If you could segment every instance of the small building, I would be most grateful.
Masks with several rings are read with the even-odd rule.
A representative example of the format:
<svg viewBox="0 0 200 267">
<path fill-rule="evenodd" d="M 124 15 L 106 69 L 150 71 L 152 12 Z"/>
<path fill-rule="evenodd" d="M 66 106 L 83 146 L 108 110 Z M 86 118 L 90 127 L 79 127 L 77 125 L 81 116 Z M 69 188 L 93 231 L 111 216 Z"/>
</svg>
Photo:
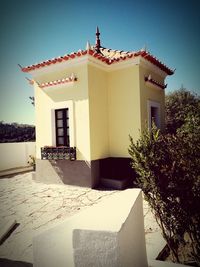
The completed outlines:
<svg viewBox="0 0 200 267">
<path fill-rule="evenodd" d="M 160 129 L 164 128 L 165 107 L 165 79 L 167 75 L 172 75 L 173 71 L 144 49 L 134 52 L 122 51 L 110 49 L 101 46 L 99 29 L 97 27 L 96 36 L 96 44 L 92 47 L 88 42 L 86 49 L 25 67 L 21 67 L 22 71 L 32 75 L 35 93 L 36 135 L 36 179 L 51 183 L 58 182 L 87 186 L 94 188 L 101 182 L 106 184 L 123 186 L 134 177 L 130 165 L 130 158 L 128 151 L 130 134 L 136 141 L 147 123 L 151 128 L 152 118 Z"/>
</svg>

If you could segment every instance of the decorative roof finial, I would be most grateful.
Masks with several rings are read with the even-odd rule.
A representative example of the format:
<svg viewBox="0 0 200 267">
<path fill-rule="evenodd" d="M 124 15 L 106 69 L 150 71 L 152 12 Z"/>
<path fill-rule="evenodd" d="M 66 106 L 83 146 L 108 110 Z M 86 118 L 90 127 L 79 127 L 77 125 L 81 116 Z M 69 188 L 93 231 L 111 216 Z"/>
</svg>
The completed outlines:
<svg viewBox="0 0 200 267">
<path fill-rule="evenodd" d="M 100 53 L 101 44 L 100 43 L 100 37 L 99 39 L 100 34 L 98 26 L 97 25 L 96 32 L 96 40 L 95 49 L 97 53 Z"/>
<path fill-rule="evenodd" d="M 146 51 L 144 52 L 148 52 L 147 47 L 146 43 L 140 51 L 142 52 Z"/>
<path fill-rule="evenodd" d="M 91 49 L 91 46 L 88 40 L 86 44 L 86 49 L 87 51 Z"/>
</svg>

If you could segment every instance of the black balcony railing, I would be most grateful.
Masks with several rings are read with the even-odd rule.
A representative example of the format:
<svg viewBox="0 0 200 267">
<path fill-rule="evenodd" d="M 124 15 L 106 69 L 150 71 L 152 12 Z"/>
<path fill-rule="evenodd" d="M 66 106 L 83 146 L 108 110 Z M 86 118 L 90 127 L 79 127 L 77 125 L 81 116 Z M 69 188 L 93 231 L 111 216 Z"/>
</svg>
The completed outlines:
<svg viewBox="0 0 200 267">
<path fill-rule="evenodd" d="M 76 147 L 63 147 L 65 146 L 59 147 L 52 147 L 46 146 L 41 148 L 41 159 L 52 160 L 59 160 L 63 159 L 68 160 L 76 160 Z"/>
</svg>

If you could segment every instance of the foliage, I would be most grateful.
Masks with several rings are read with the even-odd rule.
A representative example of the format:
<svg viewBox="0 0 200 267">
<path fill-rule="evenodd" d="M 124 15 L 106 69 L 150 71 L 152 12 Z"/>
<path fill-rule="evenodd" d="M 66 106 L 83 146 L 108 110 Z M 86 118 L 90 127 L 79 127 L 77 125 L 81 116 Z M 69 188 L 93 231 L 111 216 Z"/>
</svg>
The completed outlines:
<svg viewBox="0 0 200 267">
<path fill-rule="evenodd" d="M 193 115 L 189 114 L 187 117 L 183 126 L 177 130 L 177 136 L 182 144 L 182 152 L 184 160 L 185 179 L 191 181 L 190 190 L 187 191 L 187 194 L 184 202 L 182 202 L 182 207 L 186 212 L 190 220 L 186 228 L 192 242 L 194 252 L 193 255 L 200 267 L 200 213 L 199 209 L 200 197 L 200 113 Z"/>
<path fill-rule="evenodd" d="M 29 155 L 29 161 L 27 163 L 31 166 L 35 165 L 35 157 L 33 155 Z"/>
<path fill-rule="evenodd" d="M 189 241 L 191 245 L 193 258 L 198 262 L 199 261 L 200 239 L 200 232 L 199 228 L 200 222 L 199 206 L 200 200 L 200 125 L 198 130 L 192 131 L 195 127 L 196 119 L 193 124 L 190 119 L 177 131 L 177 135 L 163 134 L 153 125 L 151 132 L 146 128 L 142 134 L 139 140 L 135 143 L 131 137 L 129 150 L 132 160 L 132 166 L 137 174 L 136 183 L 143 190 L 145 197 L 149 204 L 163 233 L 165 239 L 176 262 L 181 262 L 178 251 L 178 247 L 185 244 L 185 238 L 186 232 L 189 237 Z"/>
<path fill-rule="evenodd" d="M 8 124 L 9 123 L 0 122 L 0 143 L 15 142 L 22 142 L 31 141 L 35 141 L 35 127 L 30 125 L 14 123 Z"/>
<path fill-rule="evenodd" d="M 166 107 L 166 127 L 167 133 L 175 134 L 178 129 L 184 125 L 186 120 L 190 117 L 194 116 L 199 116 L 200 112 L 200 96 L 194 94 L 187 90 L 182 88 L 167 95 L 165 103 Z"/>
<path fill-rule="evenodd" d="M 31 155 L 29 155 L 29 159 L 27 163 L 31 166 L 35 168 L 36 162 L 35 156 Z"/>
</svg>

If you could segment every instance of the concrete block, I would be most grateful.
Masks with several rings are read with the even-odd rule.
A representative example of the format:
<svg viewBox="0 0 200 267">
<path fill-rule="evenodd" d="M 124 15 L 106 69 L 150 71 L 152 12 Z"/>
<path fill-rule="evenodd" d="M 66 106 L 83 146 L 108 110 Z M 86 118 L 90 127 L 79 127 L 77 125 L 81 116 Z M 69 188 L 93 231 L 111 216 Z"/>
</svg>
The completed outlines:
<svg viewBox="0 0 200 267">
<path fill-rule="evenodd" d="M 95 266 L 96 267 L 105 266 L 103 267 L 114 266 L 119 266 L 119 259 L 118 255 L 119 251 L 118 240 L 118 236 L 116 232 L 97 231 L 81 230 L 73 230 L 73 242 L 74 262 L 74 266 L 91 267 Z"/>
<path fill-rule="evenodd" d="M 156 260 L 149 260 L 148 263 L 149 265 L 147 266 L 152 267 L 185 267 L 186 265 L 180 264 L 176 264 L 172 262 L 167 262 Z M 193 267 L 188 265 L 186 266 L 189 267 Z"/>
<path fill-rule="evenodd" d="M 117 267 L 147 267 L 147 263 L 145 242 L 142 201 L 141 189 L 129 189 L 115 194 L 96 205 L 89 208 L 75 215 L 62 223 L 55 226 L 35 236 L 33 243 L 34 267 L 53 267 L 57 266 L 62 267 L 88 267 L 92 266 Z"/>
<path fill-rule="evenodd" d="M 130 183 L 130 180 L 128 179 L 119 180 L 115 179 L 101 178 L 100 181 L 102 186 L 106 186 L 105 187 L 119 190 L 123 190 L 123 189 L 127 188 Z"/>
</svg>

